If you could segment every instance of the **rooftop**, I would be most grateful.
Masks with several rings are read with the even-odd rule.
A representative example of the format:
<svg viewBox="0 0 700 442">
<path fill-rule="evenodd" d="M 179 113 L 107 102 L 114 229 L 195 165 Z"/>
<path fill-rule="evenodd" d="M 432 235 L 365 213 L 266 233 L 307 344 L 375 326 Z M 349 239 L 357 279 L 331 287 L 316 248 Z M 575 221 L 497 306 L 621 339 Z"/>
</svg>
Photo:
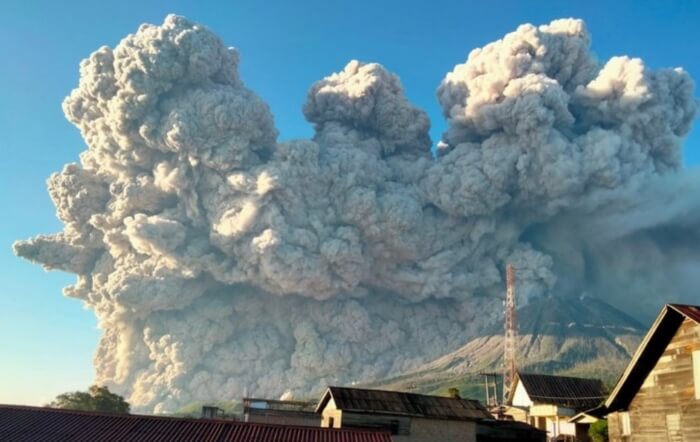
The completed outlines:
<svg viewBox="0 0 700 442">
<path fill-rule="evenodd" d="M 700 324 L 700 306 L 676 304 L 666 304 L 661 311 L 639 346 L 623 374 L 605 403 L 605 407 L 601 407 L 596 411 L 600 414 L 626 409 L 648 375 L 654 367 L 679 328 L 686 319 Z"/>
<path fill-rule="evenodd" d="M 471 420 L 492 419 L 492 416 L 481 403 L 476 400 L 425 395 L 401 392 L 330 386 L 322 397 L 316 409 L 318 413 L 324 408 L 332 397 L 337 408 L 346 411 L 362 413 L 372 413 L 409 416 L 434 419 L 457 420 Z"/>
<path fill-rule="evenodd" d="M 210 420 L 138 415 L 124 415 L 0 404 L 0 440 L 13 440 L 45 442 L 60 441 L 82 442 L 139 441 L 155 442 L 160 441 L 174 442 L 181 441 L 248 442 L 392 442 L 389 432 L 278 425 L 249 423 L 221 420 Z"/>
<path fill-rule="evenodd" d="M 607 396 L 605 388 L 601 380 L 595 379 L 536 374 L 518 373 L 516 379 L 521 382 L 532 402 L 536 404 L 548 404 L 571 408 L 582 411 L 599 405 Z M 513 392 L 508 402 L 512 402 Z"/>
</svg>

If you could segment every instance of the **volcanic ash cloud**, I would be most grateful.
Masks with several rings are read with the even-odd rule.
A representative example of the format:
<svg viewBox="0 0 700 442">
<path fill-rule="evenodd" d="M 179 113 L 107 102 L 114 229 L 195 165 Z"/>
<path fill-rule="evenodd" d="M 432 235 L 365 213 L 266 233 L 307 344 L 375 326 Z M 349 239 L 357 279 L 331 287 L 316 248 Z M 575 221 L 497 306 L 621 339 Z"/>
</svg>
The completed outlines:
<svg viewBox="0 0 700 442">
<path fill-rule="evenodd" d="M 698 261 L 698 252 L 668 241 L 670 231 L 698 232 L 697 204 L 680 195 L 675 216 L 625 225 L 626 213 L 648 214 L 684 181 L 692 191 L 700 186 L 681 172 L 681 141 L 690 129 L 696 110 L 692 80 L 680 69 L 651 71 L 638 59 L 616 57 L 600 65 L 590 51 L 590 38 L 581 20 L 558 20 L 544 26 L 524 25 L 502 39 L 475 51 L 443 79 L 437 94 L 449 124 L 438 160 L 431 159 L 428 115 L 407 101 L 398 77 L 378 64 L 356 62 L 312 85 L 302 111 L 315 128 L 314 139 L 279 143 L 270 108 L 238 78 L 238 55 L 204 26 L 170 15 L 161 26 L 144 25 L 113 48 L 102 47 L 81 63 L 79 85 L 62 104 L 67 118 L 79 128 L 88 147 L 79 160 L 50 177 L 48 186 L 64 231 L 15 243 L 15 253 L 44 266 L 77 274 L 77 283 L 65 289 L 65 295 L 83 300 L 96 314 L 103 332 L 95 357 L 97 382 L 109 384 L 140 409 L 170 411 L 193 400 L 317 392 L 327 384 L 369 380 L 400 373 L 461 346 L 499 316 L 505 264 L 515 264 L 522 304 L 531 296 L 578 296 L 584 291 L 613 299 L 618 306 L 659 303 L 658 283 L 619 292 L 621 270 L 683 271 L 677 264 Z M 614 233 L 596 241 L 601 230 Z M 665 252 L 679 259 L 659 259 Z"/>
</svg>

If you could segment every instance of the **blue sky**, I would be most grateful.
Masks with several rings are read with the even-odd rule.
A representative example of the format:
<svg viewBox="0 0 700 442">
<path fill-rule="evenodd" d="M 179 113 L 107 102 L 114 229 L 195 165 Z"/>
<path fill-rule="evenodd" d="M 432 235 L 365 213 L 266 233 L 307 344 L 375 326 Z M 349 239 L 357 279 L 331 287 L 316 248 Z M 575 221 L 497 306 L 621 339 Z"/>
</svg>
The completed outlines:
<svg viewBox="0 0 700 442">
<path fill-rule="evenodd" d="M 356 0 L 351 2 L 321 1 L 125 1 L 120 2 L 5 0 L 0 8 L 0 129 L 2 150 L 9 156 L 0 163 L 0 206 L 6 210 L 0 232 L 0 378 L 0 403 L 41 404 L 63 391 L 87 388 L 93 376 L 92 357 L 99 335 L 94 315 L 78 302 L 61 297 L 61 289 L 75 278 L 59 272 L 46 273 L 39 267 L 12 256 L 12 241 L 61 230 L 44 185 L 47 177 L 66 163 L 76 161 L 84 146 L 78 131 L 63 118 L 60 103 L 77 83 L 79 61 L 101 45 L 113 46 L 144 22 L 161 23 L 167 13 L 174 12 L 207 25 L 242 53 L 241 73 L 245 82 L 271 106 L 282 139 L 309 137 L 312 132 L 300 110 L 311 83 L 342 67 L 351 59 L 380 62 L 400 76 L 410 99 L 430 114 L 434 141 L 445 127 L 435 97 L 435 89 L 446 72 L 465 60 L 470 50 L 501 37 L 522 23 L 542 24 L 561 17 L 583 17 L 593 36 L 593 48 L 602 61 L 614 55 L 641 57 L 652 68 L 681 66 L 700 80 L 700 1 L 651 2 L 643 1 L 480 1 Z M 688 166 L 700 164 L 700 129 L 696 128 L 686 144 L 685 156 Z"/>
</svg>

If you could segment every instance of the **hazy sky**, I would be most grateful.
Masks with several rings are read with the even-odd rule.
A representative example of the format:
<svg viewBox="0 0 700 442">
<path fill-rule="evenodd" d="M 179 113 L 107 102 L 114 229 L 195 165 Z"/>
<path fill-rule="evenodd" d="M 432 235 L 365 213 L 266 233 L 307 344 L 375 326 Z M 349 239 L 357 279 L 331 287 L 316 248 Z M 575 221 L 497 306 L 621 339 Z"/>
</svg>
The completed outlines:
<svg viewBox="0 0 700 442">
<path fill-rule="evenodd" d="M 85 147 L 76 129 L 63 118 L 60 103 L 77 83 L 79 61 L 101 45 L 113 45 L 144 22 L 160 24 L 167 13 L 174 12 L 203 23 L 241 52 L 242 80 L 271 106 L 282 140 L 313 135 L 300 110 L 311 83 L 344 66 L 349 59 L 380 62 L 400 76 L 410 100 L 430 114 L 435 141 L 445 126 L 434 93 L 442 77 L 456 64 L 464 61 L 470 50 L 502 36 L 522 23 L 543 24 L 560 17 L 583 17 L 593 36 L 593 48 L 602 60 L 618 54 L 640 57 L 652 68 L 681 66 L 700 80 L 700 2 L 589 1 L 567 6 L 563 1 L 403 1 L 356 0 L 351 2 L 317 1 L 171 1 L 167 2 L 133 1 L 114 2 L 5 0 L 0 8 L 0 129 L 3 149 L 9 157 L 0 163 L 0 205 L 5 211 L 0 237 L 0 277 L 4 282 L 0 297 L 0 403 L 40 404 L 67 390 L 84 389 L 92 381 L 92 353 L 99 335 L 94 316 L 76 301 L 61 297 L 61 288 L 73 280 L 73 275 L 43 272 L 39 267 L 14 257 L 10 248 L 13 240 L 62 230 L 44 185 L 48 175 L 75 160 Z M 697 125 L 685 148 L 687 165 L 700 164 L 700 137 Z"/>
</svg>

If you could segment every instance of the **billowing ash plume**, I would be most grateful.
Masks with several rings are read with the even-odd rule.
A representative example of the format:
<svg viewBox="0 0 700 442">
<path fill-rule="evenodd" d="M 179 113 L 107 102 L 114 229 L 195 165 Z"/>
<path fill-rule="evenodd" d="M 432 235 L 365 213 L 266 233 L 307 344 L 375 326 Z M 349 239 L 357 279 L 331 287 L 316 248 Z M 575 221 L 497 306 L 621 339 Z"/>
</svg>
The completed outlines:
<svg viewBox="0 0 700 442">
<path fill-rule="evenodd" d="M 699 205 L 692 200 L 699 180 L 681 173 L 681 139 L 688 133 L 696 111 L 692 80 L 681 69 L 650 71 L 641 60 L 619 57 L 600 65 L 590 51 L 590 38 L 580 20 L 558 20 L 544 26 L 523 25 L 503 39 L 476 50 L 442 81 L 437 94 L 449 124 L 436 161 L 430 156 L 429 118 L 406 99 L 398 77 L 378 65 L 352 61 L 342 70 L 312 85 L 303 112 L 317 130 L 313 139 L 279 143 L 270 109 L 238 77 L 238 54 L 205 28 L 178 16 L 169 16 L 162 26 L 145 25 L 111 49 L 103 46 L 82 63 L 80 84 L 64 102 L 65 114 L 80 130 L 89 148 L 76 163 L 49 178 L 49 189 L 65 231 L 15 243 L 17 255 L 79 276 L 76 284 L 65 289 L 65 294 L 82 300 L 96 312 L 103 334 L 95 358 L 98 382 L 109 384 L 140 408 L 166 411 L 195 400 L 316 391 L 328 384 L 367 380 L 397 374 L 460 346 L 499 316 L 505 263 L 516 265 L 521 303 L 531 296 L 578 296 L 584 291 L 614 300 L 618 306 L 660 303 L 693 279 L 687 265 L 700 262 L 699 250 L 684 243 L 678 232 L 698 240 Z M 659 276 L 653 284 L 624 283 L 638 269 Z"/>
</svg>

